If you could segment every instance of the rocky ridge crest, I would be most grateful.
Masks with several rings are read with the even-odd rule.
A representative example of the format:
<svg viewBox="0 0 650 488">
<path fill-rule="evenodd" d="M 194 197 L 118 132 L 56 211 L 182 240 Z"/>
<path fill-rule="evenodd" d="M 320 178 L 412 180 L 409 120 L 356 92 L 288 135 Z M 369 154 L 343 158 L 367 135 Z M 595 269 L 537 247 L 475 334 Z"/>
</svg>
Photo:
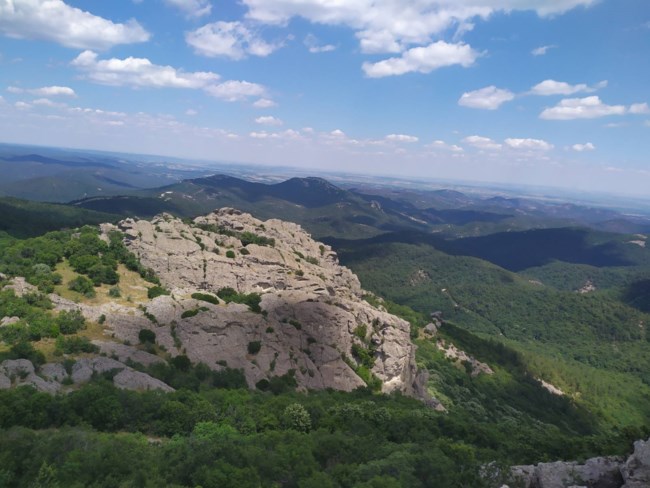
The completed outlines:
<svg viewBox="0 0 650 488">
<path fill-rule="evenodd" d="M 114 230 L 123 231 L 127 248 L 137 256 L 144 266 L 152 269 L 171 293 L 151 300 L 138 309 L 111 305 L 102 307 L 81 306 L 59 299 L 55 306 L 60 309 L 78 308 L 91 320 L 105 314 L 105 325 L 116 339 L 135 343 L 141 328 L 155 331 L 157 342 L 173 356 L 185 353 L 193 362 L 203 362 L 216 371 L 224 367 L 243 369 L 250 387 L 269 377 L 293 374 L 300 387 L 312 389 L 331 388 L 348 391 L 364 385 L 373 375 L 380 380 L 382 392 L 400 391 L 406 394 L 421 392 L 415 362 L 414 348 L 409 337 L 410 326 L 407 322 L 367 303 L 357 277 L 348 269 L 339 265 L 337 256 L 330 247 L 316 242 L 299 225 L 274 219 L 263 222 L 235 209 L 225 208 L 187 222 L 164 214 L 150 221 L 127 219 L 114 226 L 108 223 L 102 226 L 103 236 Z M 239 294 L 260 294 L 259 314 L 244 304 L 219 302 L 215 304 L 191 297 L 197 293 L 215 295 L 224 288 L 232 288 Z"/>
</svg>

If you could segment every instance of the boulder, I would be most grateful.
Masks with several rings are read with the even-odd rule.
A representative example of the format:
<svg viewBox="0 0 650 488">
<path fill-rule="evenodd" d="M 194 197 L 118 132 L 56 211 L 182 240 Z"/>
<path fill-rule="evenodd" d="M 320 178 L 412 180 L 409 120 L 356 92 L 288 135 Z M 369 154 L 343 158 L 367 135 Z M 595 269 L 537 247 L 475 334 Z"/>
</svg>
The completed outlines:
<svg viewBox="0 0 650 488">
<path fill-rule="evenodd" d="M 113 359 L 104 357 L 96 357 L 94 358 L 84 358 L 77 361 L 72 367 L 72 380 L 75 384 L 89 381 L 94 373 L 99 374 L 113 370 L 121 370 L 127 367 L 122 363 Z"/>
<path fill-rule="evenodd" d="M 126 368 L 113 377 L 113 382 L 118 388 L 138 391 L 158 389 L 168 393 L 175 390 L 165 383 L 144 373 L 136 371 L 130 368 Z"/>
<path fill-rule="evenodd" d="M 647 441 L 638 441 L 634 443 L 634 450 L 632 454 L 621 468 L 621 472 L 624 480 L 623 488 L 645 488 L 650 487 L 650 439 Z"/>
</svg>

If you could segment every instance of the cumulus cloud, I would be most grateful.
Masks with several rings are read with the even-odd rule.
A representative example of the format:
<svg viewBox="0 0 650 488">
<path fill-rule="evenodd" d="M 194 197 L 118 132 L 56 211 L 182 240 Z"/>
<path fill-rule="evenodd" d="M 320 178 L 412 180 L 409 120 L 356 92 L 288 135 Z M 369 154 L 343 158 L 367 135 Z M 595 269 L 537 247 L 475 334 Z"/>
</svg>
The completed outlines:
<svg viewBox="0 0 650 488">
<path fill-rule="evenodd" d="M 301 17 L 315 23 L 330 25 L 343 25 L 355 30 L 363 52 L 371 53 L 400 52 L 413 45 L 422 45 L 430 43 L 433 37 L 454 26 L 469 25 L 472 18 L 487 18 L 494 13 L 526 10 L 534 11 L 541 16 L 563 13 L 578 6 L 589 6 L 597 0 L 491 0 L 405 0 L 401 1 L 389 0 L 350 0 L 336 2 L 327 0 L 241 0 L 248 8 L 248 17 L 259 22 L 274 24 L 286 24 L 292 17 Z"/>
<path fill-rule="evenodd" d="M 629 111 L 632 114 L 650 114 L 650 108 L 648 104 L 646 103 L 635 103 L 630 106 Z"/>
<path fill-rule="evenodd" d="M 283 124 L 282 120 L 279 119 L 273 116 L 261 116 L 254 119 L 257 124 L 265 125 L 278 126 Z"/>
<path fill-rule="evenodd" d="M 543 140 L 538 139 L 524 138 L 508 138 L 503 142 L 509 147 L 514 149 L 533 150 L 538 150 L 547 151 L 553 149 L 553 145 Z"/>
<path fill-rule="evenodd" d="M 60 0 L 0 0 L 0 33 L 13 38 L 43 40 L 57 43 L 67 47 L 82 49 L 107 49 L 116 45 L 149 41 L 150 34 L 139 24 L 134 19 L 124 23 L 116 23 L 71 6 Z"/>
<path fill-rule="evenodd" d="M 463 142 L 476 148 L 484 150 L 498 150 L 502 148 L 502 145 L 489 138 L 481 136 L 475 135 L 464 137 Z"/>
<path fill-rule="evenodd" d="M 626 107 L 622 105 L 608 105 L 603 103 L 598 96 L 589 96 L 591 97 L 580 98 L 562 99 L 555 107 L 547 108 L 540 114 L 540 119 L 555 120 L 590 119 L 613 115 L 622 115 L 626 113 Z"/>
<path fill-rule="evenodd" d="M 572 85 L 568 83 L 549 79 L 543 81 L 532 87 L 530 93 L 534 95 L 544 96 L 555 95 L 570 95 L 581 92 L 590 93 L 607 86 L 608 82 L 605 80 L 598 83 L 593 86 L 589 86 L 585 84 L 580 84 Z"/>
<path fill-rule="evenodd" d="M 46 97 L 57 96 L 76 97 L 76 93 L 72 88 L 63 86 L 49 86 L 38 88 L 32 89 L 28 89 L 17 87 L 11 86 L 6 89 L 10 92 L 17 94 L 27 93 L 32 95 Z"/>
<path fill-rule="evenodd" d="M 459 105 L 472 108 L 490 110 L 494 110 L 498 108 L 504 103 L 512 100 L 515 98 L 515 94 L 505 89 L 500 89 L 494 86 L 489 86 L 478 90 L 463 93 L 458 102 Z"/>
<path fill-rule="evenodd" d="M 590 142 L 583 144 L 575 144 L 571 146 L 571 149 L 578 152 L 591 151 L 596 150 L 595 145 Z"/>
<path fill-rule="evenodd" d="M 312 34 L 308 34 L 304 40 L 304 44 L 308 49 L 310 53 L 318 53 L 329 52 L 335 50 L 337 46 L 330 44 L 321 44 L 317 38 Z"/>
<path fill-rule="evenodd" d="M 149 59 L 129 57 L 124 59 L 112 58 L 99 61 L 97 53 L 87 50 L 78 55 L 70 64 L 84 72 L 86 77 L 92 81 L 102 84 L 119 86 L 188 88 L 195 89 L 204 87 L 220 78 L 218 74 L 210 72 L 183 72 L 172 67 L 153 64 Z"/>
<path fill-rule="evenodd" d="M 277 106 L 277 103 L 272 100 L 264 98 L 259 99 L 253 103 L 253 106 L 257 108 L 271 108 Z"/>
<path fill-rule="evenodd" d="M 471 66 L 480 54 L 472 49 L 469 45 L 462 43 L 448 43 L 441 40 L 424 47 L 418 47 L 407 50 L 401 56 L 387 59 L 374 63 L 363 63 L 363 69 L 367 77 L 375 78 L 405 74 L 411 72 L 428 73 L 436 69 L 447 66 L 458 65 L 465 67 Z"/>
<path fill-rule="evenodd" d="M 237 101 L 244 100 L 250 97 L 258 97 L 263 96 L 266 92 L 266 88 L 260 84 L 243 81 L 227 81 L 217 85 L 212 85 L 205 88 L 206 92 L 215 97 L 223 99 L 227 101 Z"/>
<path fill-rule="evenodd" d="M 403 134 L 390 134 L 385 137 L 385 139 L 391 142 L 395 142 L 412 143 L 418 142 L 419 138 L 415 136 Z"/>
<path fill-rule="evenodd" d="M 210 57 L 224 57 L 236 60 L 240 60 L 250 55 L 264 57 L 281 47 L 281 44 L 270 44 L 265 41 L 241 22 L 226 22 L 221 21 L 208 24 L 186 34 L 186 42 L 193 47 L 196 53 L 202 55 Z"/>
<path fill-rule="evenodd" d="M 549 50 L 552 49 L 559 47 L 556 45 L 546 45 L 535 48 L 530 52 L 534 56 L 541 56 L 546 55 Z"/>
<path fill-rule="evenodd" d="M 453 144 L 449 144 L 444 141 L 440 140 L 435 140 L 430 144 L 426 146 L 435 149 L 439 149 L 446 150 L 454 152 L 463 152 L 463 148 L 457 145 Z"/>
<path fill-rule="evenodd" d="M 212 6 L 209 0 L 165 0 L 165 3 L 169 5 L 177 8 L 184 12 L 189 17 L 200 17 L 211 13 Z"/>
<path fill-rule="evenodd" d="M 250 97 L 261 97 L 267 92 L 264 86 L 252 82 L 231 80 L 220 83 L 215 83 L 221 78 L 218 74 L 211 72 L 186 72 L 170 66 L 164 66 L 153 64 L 149 59 L 129 57 L 124 59 L 112 58 L 104 60 L 98 60 L 98 55 L 91 51 L 85 51 L 72 61 L 72 65 L 85 73 L 86 78 L 97 83 L 116 86 L 167 88 L 201 89 L 210 95 L 228 101 L 244 100 Z"/>
</svg>

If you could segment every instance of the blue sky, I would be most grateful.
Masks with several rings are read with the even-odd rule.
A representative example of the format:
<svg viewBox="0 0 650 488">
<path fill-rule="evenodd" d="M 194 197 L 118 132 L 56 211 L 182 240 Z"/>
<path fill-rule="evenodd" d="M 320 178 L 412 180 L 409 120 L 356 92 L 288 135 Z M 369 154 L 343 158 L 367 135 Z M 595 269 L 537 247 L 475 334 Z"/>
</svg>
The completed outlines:
<svg viewBox="0 0 650 488">
<path fill-rule="evenodd" d="M 394 175 L 544 185 L 650 196 L 650 3 L 646 0 L 251 0 L 230 1 L 188 0 L 0 0 L 0 137 L 1 141 L 120 151 Z"/>
</svg>

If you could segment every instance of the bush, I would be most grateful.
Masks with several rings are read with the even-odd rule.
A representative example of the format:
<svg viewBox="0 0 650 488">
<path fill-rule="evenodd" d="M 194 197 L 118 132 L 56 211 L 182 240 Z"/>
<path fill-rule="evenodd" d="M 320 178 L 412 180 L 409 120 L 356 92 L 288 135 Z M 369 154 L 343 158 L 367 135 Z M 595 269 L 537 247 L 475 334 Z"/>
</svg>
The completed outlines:
<svg viewBox="0 0 650 488">
<path fill-rule="evenodd" d="M 83 295 L 88 298 L 92 298 L 96 295 L 93 282 L 88 278 L 84 276 L 79 276 L 68 283 L 68 289 L 74 291 Z"/>
<path fill-rule="evenodd" d="M 112 298 L 120 298 L 121 296 L 121 292 L 119 287 L 115 286 L 113 287 L 111 287 L 108 292 L 108 296 Z"/>
<path fill-rule="evenodd" d="M 189 358 L 185 355 L 178 355 L 170 360 L 171 365 L 176 369 L 180 371 L 188 371 L 191 367 L 191 362 Z"/>
<path fill-rule="evenodd" d="M 226 253 L 226 257 L 233 259 L 235 258 L 235 254 L 234 251 L 230 250 L 229 249 Z"/>
<path fill-rule="evenodd" d="M 197 293 L 199 292 L 191 294 L 193 295 L 190 296 L 194 299 L 207 302 L 215 305 L 219 304 L 219 299 L 213 295 L 204 293 Z"/>
<path fill-rule="evenodd" d="M 55 353 L 59 355 L 62 354 L 73 354 L 82 352 L 87 353 L 95 353 L 99 352 L 99 347 L 91 343 L 87 337 L 76 336 L 66 337 L 61 336 L 57 338 L 55 346 Z"/>
<path fill-rule="evenodd" d="M 32 362 L 35 366 L 39 366 L 45 363 L 46 359 L 43 353 L 35 349 L 31 343 L 27 342 L 19 342 L 11 347 L 8 355 L 10 359 L 26 359 Z"/>
<path fill-rule="evenodd" d="M 184 311 L 181 315 L 181 318 L 185 319 L 186 318 L 190 318 L 196 316 L 199 312 L 201 310 L 197 309 L 191 309 L 193 310 L 188 310 Z"/>
<path fill-rule="evenodd" d="M 157 285 L 147 289 L 147 295 L 149 299 L 153 299 L 159 296 L 165 295 L 169 295 L 170 293 L 169 291 L 164 288 L 160 286 Z"/>
<path fill-rule="evenodd" d="M 221 289 L 217 292 L 217 296 L 222 299 L 227 303 L 233 302 L 248 305 L 251 310 L 256 313 L 262 313 L 262 310 L 260 306 L 261 300 L 261 295 L 257 293 L 243 294 L 245 293 L 239 293 L 231 287 L 226 287 Z"/>
<path fill-rule="evenodd" d="M 260 341 L 251 341 L 253 342 L 249 342 L 247 349 L 249 354 L 255 355 L 255 354 L 259 353 L 260 350 L 262 345 Z"/>
<path fill-rule="evenodd" d="M 250 251 L 246 248 L 244 247 L 239 250 L 240 254 L 245 255 L 249 255 L 250 253 Z"/>
<path fill-rule="evenodd" d="M 154 344 L 156 340 L 156 333 L 148 329 L 142 329 L 139 331 L 138 338 L 140 343 L 147 343 Z"/>
<path fill-rule="evenodd" d="M 78 309 L 71 311 L 61 311 L 55 320 L 55 323 L 58 327 L 61 334 L 73 334 L 86 328 L 85 318 Z"/>
</svg>

